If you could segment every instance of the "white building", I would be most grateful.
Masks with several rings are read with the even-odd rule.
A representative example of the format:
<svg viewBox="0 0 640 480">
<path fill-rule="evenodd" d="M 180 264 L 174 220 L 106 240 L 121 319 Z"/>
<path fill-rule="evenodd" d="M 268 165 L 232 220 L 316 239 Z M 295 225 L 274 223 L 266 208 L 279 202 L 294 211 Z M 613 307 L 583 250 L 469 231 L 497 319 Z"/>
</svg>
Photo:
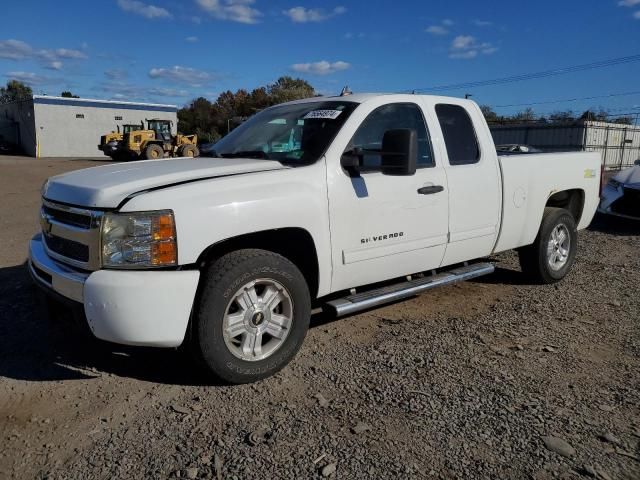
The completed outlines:
<svg viewBox="0 0 640 480">
<path fill-rule="evenodd" d="M 32 99 L 6 104 L 0 104 L 0 135 L 6 139 L 20 145 L 25 154 L 36 157 L 103 157 L 102 152 L 98 148 L 101 135 L 113 131 L 123 124 L 139 124 L 146 119 L 157 119 L 172 120 L 172 132 L 176 134 L 178 106 L 174 105 L 140 103 L 57 97 L 34 95 Z"/>
</svg>

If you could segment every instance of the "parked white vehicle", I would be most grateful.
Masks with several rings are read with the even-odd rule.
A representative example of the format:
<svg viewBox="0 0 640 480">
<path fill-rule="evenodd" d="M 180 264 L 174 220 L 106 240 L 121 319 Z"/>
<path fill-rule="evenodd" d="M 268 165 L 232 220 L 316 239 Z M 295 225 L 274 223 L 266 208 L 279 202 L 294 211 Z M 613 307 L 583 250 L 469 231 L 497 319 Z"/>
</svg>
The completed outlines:
<svg viewBox="0 0 640 480">
<path fill-rule="evenodd" d="M 360 94 L 347 96 L 315 98 L 275 106 L 258 113 L 216 144 L 214 158 L 157 160 L 102 166 L 53 177 L 43 186 L 42 233 L 31 239 L 29 267 L 37 284 L 82 306 L 91 331 L 98 338 L 122 344 L 173 347 L 187 343 L 213 373 L 231 383 L 251 382 L 273 374 L 294 358 L 306 335 L 312 305 L 319 305 L 339 316 L 417 294 L 427 289 L 493 272 L 493 266 L 485 262 L 466 263 L 501 251 L 518 248 L 523 269 L 538 281 L 549 283 L 562 279 L 572 267 L 577 250 L 577 230 L 589 226 L 598 204 L 600 159 L 596 153 L 531 154 L 524 157 L 499 157 L 479 107 L 471 101 L 437 96 Z"/>
<path fill-rule="evenodd" d="M 640 220 L 640 160 L 637 160 L 634 166 L 623 170 L 611 178 L 603 190 L 601 202 L 598 210 L 600 213 L 633 219 Z"/>
</svg>

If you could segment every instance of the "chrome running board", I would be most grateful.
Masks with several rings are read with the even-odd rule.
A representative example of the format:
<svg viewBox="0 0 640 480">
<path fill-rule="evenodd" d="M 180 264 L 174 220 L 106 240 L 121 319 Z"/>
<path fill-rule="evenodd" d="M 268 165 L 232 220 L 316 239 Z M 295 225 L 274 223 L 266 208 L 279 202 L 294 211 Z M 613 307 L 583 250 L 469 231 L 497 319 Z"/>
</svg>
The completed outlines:
<svg viewBox="0 0 640 480">
<path fill-rule="evenodd" d="M 494 265 L 487 263 L 478 263 L 453 269 L 449 271 L 423 277 L 351 295 L 330 301 L 325 304 L 325 309 L 337 317 L 346 315 L 385 304 L 402 299 L 414 296 L 428 290 L 441 286 L 449 285 L 492 273 L 494 272 Z"/>
</svg>

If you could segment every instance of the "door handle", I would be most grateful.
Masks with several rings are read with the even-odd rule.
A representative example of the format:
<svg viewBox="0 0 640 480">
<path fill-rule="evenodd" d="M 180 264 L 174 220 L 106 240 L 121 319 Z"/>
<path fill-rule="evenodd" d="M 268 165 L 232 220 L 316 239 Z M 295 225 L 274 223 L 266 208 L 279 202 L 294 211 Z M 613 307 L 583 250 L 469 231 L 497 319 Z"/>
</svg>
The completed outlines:
<svg viewBox="0 0 640 480">
<path fill-rule="evenodd" d="M 417 190 L 418 193 L 424 195 L 428 195 L 438 193 L 443 191 L 445 187 L 438 185 L 431 185 L 433 186 L 428 186 L 422 187 Z"/>
</svg>

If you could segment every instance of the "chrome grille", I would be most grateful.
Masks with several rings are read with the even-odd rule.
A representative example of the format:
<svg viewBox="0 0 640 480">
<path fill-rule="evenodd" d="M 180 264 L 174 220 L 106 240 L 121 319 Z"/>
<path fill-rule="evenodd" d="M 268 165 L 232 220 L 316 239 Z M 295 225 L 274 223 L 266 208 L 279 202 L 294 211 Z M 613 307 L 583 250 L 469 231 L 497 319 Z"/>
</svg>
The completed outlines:
<svg viewBox="0 0 640 480">
<path fill-rule="evenodd" d="M 49 215 L 57 221 L 74 226 L 87 229 L 91 228 L 91 217 L 83 214 L 75 213 L 71 211 L 61 210 L 53 208 L 46 204 L 42 208 L 45 214 Z"/>
<path fill-rule="evenodd" d="M 44 233 L 44 238 L 48 248 L 57 254 L 77 261 L 88 262 L 89 260 L 89 247 L 78 242 L 49 234 Z"/>
<path fill-rule="evenodd" d="M 41 224 L 44 243 L 49 256 L 63 263 L 86 270 L 96 270 L 100 268 L 100 229 L 103 213 L 98 211 L 84 209 L 58 204 L 44 199 L 41 211 Z"/>
</svg>

